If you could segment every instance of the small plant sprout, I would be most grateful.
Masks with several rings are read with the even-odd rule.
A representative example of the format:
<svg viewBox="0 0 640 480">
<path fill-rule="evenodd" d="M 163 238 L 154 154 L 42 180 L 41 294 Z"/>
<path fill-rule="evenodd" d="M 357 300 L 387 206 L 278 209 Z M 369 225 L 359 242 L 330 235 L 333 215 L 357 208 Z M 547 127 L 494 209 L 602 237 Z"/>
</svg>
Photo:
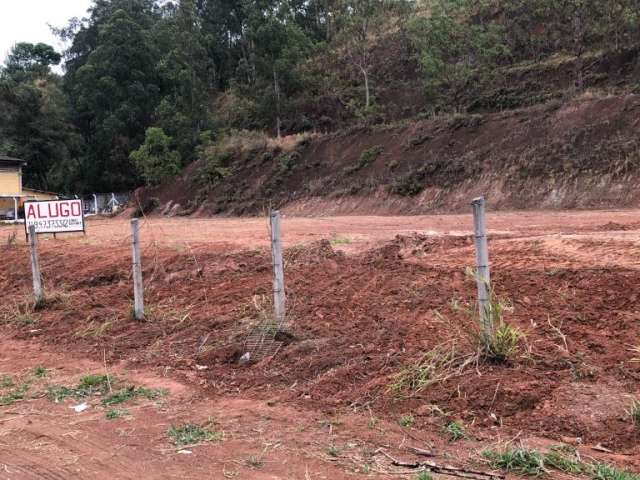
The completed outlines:
<svg viewBox="0 0 640 480">
<path fill-rule="evenodd" d="M 633 399 L 629 408 L 628 412 L 627 412 L 632 422 L 635 426 L 640 428 L 640 400 L 637 399 Z"/>
<path fill-rule="evenodd" d="M 223 436 L 221 432 L 212 431 L 198 425 L 192 424 L 187 424 L 179 426 L 171 426 L 168 430 L 167 434 L 175 445 L 179 448 L 206 442 L 217 442 L 222 440 Z"/>
<path fill-rule="evenodd" d="M 333 445 L 330 445 L 326 450 L 327 455 L 334 458 L 339 456 L 340 452 L 340 450 L 337 446 Z"/>
<path fill-rule="evenodd" d="M 408 414 L 403 416 L 399 419 L 399 425 L 403 427 L 408 428 L 412 427 L 415 423 L 415 418 L 412 414 Z"/>
<path fill-rule="evenodd" d="M 37 366 L 34 370 L 34 376 L 38 378 L 43 378 L 47 376 L 48 375 L 48 371 L 45 367 L 41 366 Z"/>
<path fill-rule="evenodd" d="M 251 455 L 245 461 L 246 465 L 252 468 L 259 469 L 263 467 L 264 466 L 264 462 L 262 459 L 255 455 Z"/>
<path fill-rule="evenodd" d="M 105 414 L 106 419 L 111 420 L 124 417 L 129 416 L 129 412 L 125 409 L 109 409 Z"/>
<path fill-rule="evenodd" d="M 433 480 L 433 478 L 429 472 L 424 471 L 419 473 L 418 473 L 415 478 L 415 480 Z"/>
<path fill-rule="evenodd" d="M 443 430 L 446 435 L 447 435 L 450 442 L 454 442 L 462 439 L 466 436 L 463 423 L 459 421 L 454 421 L 447 423 Z"/>
</svg>

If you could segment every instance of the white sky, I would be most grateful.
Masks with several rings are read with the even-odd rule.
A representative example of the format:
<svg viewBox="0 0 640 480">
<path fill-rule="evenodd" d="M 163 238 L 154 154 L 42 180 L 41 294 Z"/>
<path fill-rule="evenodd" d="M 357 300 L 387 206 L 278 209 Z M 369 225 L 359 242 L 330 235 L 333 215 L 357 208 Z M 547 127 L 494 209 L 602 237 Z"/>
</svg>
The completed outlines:
<svg viewBox="0 0 640 480">
<path fill-rule="evenodd" d="M 92 4 L 91 0 L 0 0 L 0 63 L 4 63 L 5 58 L 15 43 L 20 42 L 27 42 L 34 43 L 43 42 L 51 45 L 58 51 L 62 51 L 65 47 L 50 31 L 48 24 L 58 27 L 65 26 L 68 20 L 73 17 L 84 17 L 87 9 Z"/>
</svg>

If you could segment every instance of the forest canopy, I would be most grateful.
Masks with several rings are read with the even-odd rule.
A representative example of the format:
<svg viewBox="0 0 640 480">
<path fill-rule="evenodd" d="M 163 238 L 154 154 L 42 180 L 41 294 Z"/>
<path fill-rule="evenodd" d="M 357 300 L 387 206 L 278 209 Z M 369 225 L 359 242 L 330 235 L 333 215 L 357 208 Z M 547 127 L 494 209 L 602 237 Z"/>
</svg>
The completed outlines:
<svg viewBox="0 0 640 480">
<path fill-rule="evenodd" d="M 395 78 L 384 66 L 390 61 L 389 45 L 397 47 L 395 51 L 426 92 L 424 111 L 465 109 L 462 94 L 481 76 L 517 62 L 540 62 L 560 53 L 575 59 L 575 88 L 582 88 L 585 61 L 594 50 L 620 51 L 635 48 L 640 44 L 640 0 L 193 0 L 169 1 L 143 0 L 94 0 L 85 17 L 72 19 L 55 33 L 68 44 L 64 53 L 44 44 L 16 43 L 0 70 L 0 153 L 28 160 L 24 181 L 32 187 L 69 193 L 129 190 L 146 183 L 155 184 L 179 172 L 228 131 L 260 130 L 274 136 L 308 130 L 329 130 L 338 127 L 337 110 L 345 122 L 364 122 L 382 115 L 378 95 L 382 85 L 407 81 L 407 76 Z M 63 75 L 55 74 L 50 67 L 62 64 Z"/>
</svg>

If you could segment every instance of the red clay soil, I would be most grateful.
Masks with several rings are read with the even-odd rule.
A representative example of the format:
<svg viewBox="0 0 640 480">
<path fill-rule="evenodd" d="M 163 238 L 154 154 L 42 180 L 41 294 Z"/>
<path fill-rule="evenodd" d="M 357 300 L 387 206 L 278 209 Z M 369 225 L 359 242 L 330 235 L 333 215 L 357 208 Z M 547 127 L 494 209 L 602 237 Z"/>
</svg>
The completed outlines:
<svg viewBox="0 0 640 480">
<path fill-rule="evenodd" d="M 513 307 L 504 318 L 527 335 L 516 355 L 506 363 L 479 362 L 450 378 L 418 392 L 394 392 L 390 387 L 401 371 L 435 348 L 454 348 L 459 358 L 475 353 L 475 320 L 453 304 L 470 304 L 475 294 L 474 282 L 465 275 L 464 268 L 473 264 L 473 248 L 470 236 L 402 235 L 371 248 L 346 254 L 327 240 L 286 249 L 286 276 L 291 337 L 282 338 L 275 355 L 244 366 L 237 361 L 246 350 L 247 335 L 254 330 L 271 290 L 270 257 L 264 248 L 229 253 L 219 246 L 147 244 L 143 258 L 148 319 L 141 323 L 130 318 L 131 292 L 129 250 L 125 243 L 108 248 L 74 239 L 42 242 L 41 263 L 46 286 L 51 298 L 44 309 L 24 315 L 30 285 L 28 251 L 21 242 L 3 247 L 0 287 L 4 297 L 0 318 L 4 335 L 96 361 L 121 362 L 129 368 L 169 372 L 171 377 L 213 398 L 268 401 L 329 416 L 358 414 L 394 422 L 404 415 L 413 414 L 417 432 L 438 432 L 449 418 L 462 420 L 473 438 L 486 443 L 520 436 L 545 438 L 554 442 L 604 446 L 621 455 L 616 461 L 640 471 L 640 429 L 631 422 L 626 412 L 633 398 L 640 396 L 640 363 L 634 361 L 633 346 L 640 346 L 639 233 L 623 220 L 614 228 L 636 236 L 624 239 L 595 235 L 510 238 L 507 231 L 490 239 L 493 284 L 498 296 L 510 299 Z M 451 416 L 434 416 L 434 405 Z"/>
</svg>

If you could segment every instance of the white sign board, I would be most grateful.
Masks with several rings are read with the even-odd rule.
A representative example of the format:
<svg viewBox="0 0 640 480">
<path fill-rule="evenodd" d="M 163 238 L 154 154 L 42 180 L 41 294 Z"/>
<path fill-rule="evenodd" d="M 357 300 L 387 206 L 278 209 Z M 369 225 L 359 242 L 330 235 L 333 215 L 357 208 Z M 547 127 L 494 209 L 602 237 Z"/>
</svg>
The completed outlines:
<svg viewBox="0 0 640 480">
<path fill-rule="evenodd" d="M 25 229 L 28 233 L 29 226 L 34 225 L 36 233 L 55 233 L 84 232 L 84 218 L 82 200 L 78 199 L 70 200 L 38 201 L 28 201 L 24 203 Z"/>
</svg>

